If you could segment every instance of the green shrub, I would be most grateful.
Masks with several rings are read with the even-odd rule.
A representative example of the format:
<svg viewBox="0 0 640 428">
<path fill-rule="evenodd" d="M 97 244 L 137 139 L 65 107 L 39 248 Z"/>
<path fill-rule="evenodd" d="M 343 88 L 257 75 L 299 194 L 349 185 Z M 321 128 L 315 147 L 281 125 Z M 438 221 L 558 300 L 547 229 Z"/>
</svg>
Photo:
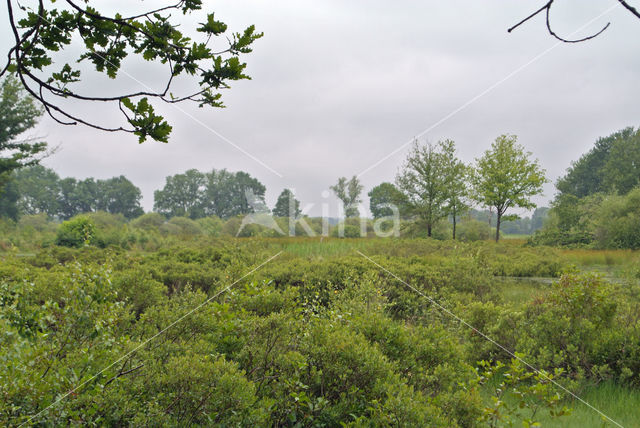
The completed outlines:
<svg viewBox="0 0 640 428">
<path fill-rule="evenodd" d="M 56 237 L 55 244 L 57 245 L 69 247 L 80 247 L 90 245 L 94 240 L 96 233 L 96 229 L 94 223 L 89 217 L 83 216 L 78 216 L 64 222 L 59 226 Z"/>
<path fill-rule="evenodd" d="M 202 233 L 202 230 L 198 224 L 198 223 L 191 219 L 186 217 L 173 217 L 168 221 L 166 225 L 162 227 L 169 233 L 185 235 L 198 235 Z M 166 226 L 174 226 L 176 227 L 164 228 Z"/>
<path fill-rule="evenodd" d="M 221 235 L 224 222 L 218 217 L 216 216 L 212 216 L 195 220 L 200 227 L 203 233 L 209 236 L 213 236 L 217 237 Z"/>
<path fill-rule="evenodd" d="M 131 227 L 148 231 L 157 231 L 166 221 L 165 217 L 158 213 L 153 212 L 151 213 L 147 213 L 135 219 L 130 222 Z"/>
<path fill-rule="evenodd" d="M 457 227 L 457 239 L 466 242 L 481 241 L 485 241 L 493 238 L 494 232 L 488 223 L 473 219 L 462 221 Z"/>
<path fill-rule="evenodd" d="M 331 237 L 350 238 L 359 238 L 362 236 L 360 227 L 352 224 L 344 224 L 342 225 L 338 225 L 334 226 L 331 230 Z"/>
</svg>

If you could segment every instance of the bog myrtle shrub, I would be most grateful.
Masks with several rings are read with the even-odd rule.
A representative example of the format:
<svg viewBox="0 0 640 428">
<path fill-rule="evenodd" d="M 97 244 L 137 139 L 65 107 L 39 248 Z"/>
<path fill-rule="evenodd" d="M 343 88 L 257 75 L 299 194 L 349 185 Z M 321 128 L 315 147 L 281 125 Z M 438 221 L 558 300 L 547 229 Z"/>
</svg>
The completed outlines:
<svg viewBox="0 0 640 428">
<path fill-rule="evenodd" d="M 88 216 L 79 216 L 66 221 L 61 224 L 58 229 L 55 242 L 57 245 L 69 247 L 80 247 L 90 245 L 95 238 L 96 232 L 96 228 L 94 223 Z"/>
</svg>

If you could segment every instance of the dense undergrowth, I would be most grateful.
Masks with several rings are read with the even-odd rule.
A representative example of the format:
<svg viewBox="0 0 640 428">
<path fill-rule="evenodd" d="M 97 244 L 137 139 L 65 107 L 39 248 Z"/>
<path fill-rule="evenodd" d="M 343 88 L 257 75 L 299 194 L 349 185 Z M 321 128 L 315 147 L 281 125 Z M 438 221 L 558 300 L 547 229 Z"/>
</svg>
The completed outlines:
<svg viewBox="0 0 640 428">
<path fill-rule="evenodd" d="M 633 263 L 626 264 L 618 281 L 608 282 L 596 274 L 576 272 L 572 258 L 551 248 L 524 248 L 512 243 L 461 243 L 452 241 L 373 239 L 217 239 L 187 236 L 163 240 L 158 247 L 146 245 L 68 248 L 52 245 L 29 253 L 15 248 L 0 255 L 0 396 L 1 424 L 181 426 L 186 425 L 263 426 L 468 426 L 542 420 L 555 424 L 570 420 L 565 407 L 581 407 L 543 376 L 512 365 L 512 351 L 565 387 L 580 394 L 603 382 L 635 391 L 640 385 L 640 291 Z M 497 378 L 519 379 L 510 389 L 524 395 L 524 405 L 510 409 L 482 379 L 483 369 L 503 363 L 492 371 Z M 505 298 L 505 285 L 518 290 L 519 282 L 504 277 L 557 277 L 553 285 L 541 282 L 516 301 Z M 627 424 L 638 418 L 633 408 L 621 417 Z M 487 340 L 480 331 L 505 347 L 509 353 Z M 447 310 L 477 329 L 470 329 Z"/>
</svg>

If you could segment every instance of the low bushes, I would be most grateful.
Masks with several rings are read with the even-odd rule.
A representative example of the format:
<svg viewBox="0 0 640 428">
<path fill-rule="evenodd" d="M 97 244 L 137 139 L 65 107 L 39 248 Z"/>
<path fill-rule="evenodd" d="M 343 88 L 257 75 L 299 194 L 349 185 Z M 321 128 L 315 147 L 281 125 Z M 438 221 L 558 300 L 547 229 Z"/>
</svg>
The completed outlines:
<svg viewBox="0 0 640 428">
<path fill-rule="evenodd" d="M 319 257 L 284 253 L 254 273 L 236 282 L 283 247 L 277 240 L 227 240 L 202 236 L 152 252 L 85 246 L 78 248 L 52 246 L 31 257 L 5 256 L 0 267 L 0 318 L 2 357 L 0 361 L 0 424 L 18 426 L 68 392 L 67 396 L 30 423 L 164 426 L 221 424 L 291 426 L 478 426 L 505 410 L 487 395 L 480 374 L 489 365 L 509 364 L 515 351 L 526 361 L 551 373 L 558 367 L 565 371 L 557 381 L 573 387 L 608 380 L 637 387 L 640 383 L 640 330 L 637 316 L 640 297 L 632 271 L 624 288 L 595 276 L 566 272 L 538 297 L 513 306 L 494 296 L 494 275 L 555 275 L 564 269 L 555 250 L 492 244 L 394 240 L 358 246 L 363 240 L 336 239 L 340 247 Z M 544 382 L 519 368 L 510 367 L 521 382 L 517 390 L 527 394 L 527 404 L 536 400 L 535 391 L 546 390 L 544 398 L 559 403 Z M 382 268 L 354 252 L 359 247 Z M 503 346 L 504 350 L 485 338 L 483 334 Z"/>
</svg>

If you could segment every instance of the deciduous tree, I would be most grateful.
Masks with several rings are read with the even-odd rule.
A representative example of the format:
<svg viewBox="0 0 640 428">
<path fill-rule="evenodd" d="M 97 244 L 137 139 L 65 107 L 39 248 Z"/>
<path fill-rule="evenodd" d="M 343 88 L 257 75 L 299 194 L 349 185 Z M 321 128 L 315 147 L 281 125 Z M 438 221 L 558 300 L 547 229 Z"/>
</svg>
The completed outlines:
<svg viewBox="0 0 640 428">
<path fill-rule="evenodd" d="M 418 217 L 427 225 L 427 236 L 431 237 L 434 225 L 448 214 L 447 202 L 449 198 L 449 189 L 447 188 L 449 177 L 447 156 L 444 151 L 446 143 L 440 142 L 435 145 L 428 143 L 421 145 L 415 141 L 405 163 L 396 178 L 396 185 L 400 189 L 407 199 L 410 212 Z"/>
<path fill-rule="evenodd" d="M 384 182 L 374 187 L 368 194 L 370 201 L 370 210 L 374 218 L 379 218 L 393 215 L 393 210 L 388 206 L 394 205 L 398 208 L 399 212 L 403 213 L 407 201 L 404 195 L 393 183 Z"/>
<path fill-rule="evenodd" d="M 184 173 L 166 177 L 164 189 L 154 191 L 154 210 L 168 217 L 184 216 L 194 219 L 204 217 L 203 201 L 206 179 L 206 175 L 195 169 L 190 169 Z"/>
<path fill-rule="evenodd" d="M 359 179 L 354 175 L 349 181 L 344 177 L 339 177 L 337 184 L 330 187 L 331 189 L 342 202 L 344 206 L 345 214 L 346 218 L 353 217 L 358 217 L 359 215 L 358 204 L 362 202 L 360 197 L 363 187 L 360 183 Z"/>
<path fill-rule="evenodd" d="M 297 218 L 300 214 L 300 202 L 296 199 L 294 193 L 289 189 L 284 189 L 281 193 L 278 198 L 275 206 L 273 210 L 273 215 L 277 217 L 290 217 Z"/>
<path fill-rule="evenodd" d="M 140 203 L 142 196 L 140 189 L 124 176 L 120 176 L 104 180 L 98 180 L 97 184 L 99 191 L 97 203 L 97 209 L 103 211 L 114 214 L 120 214 L 129 219 L 136 218 L 144 213 Z"/>
<path fill-rule="evenodd" d="M 22 169 L 18 171 L 14 174 L 14 180 L 16 184 L 19 195 L 18 207 L 21 214 L 33 215 L 34 214 L 44 213 L 51 218 L 59 214 L 60 208 L 60 178 L 56 172 L 41 165 L 36 165 L 31 167 Z"/>
<path fill-rule="evenodd" d="M 499 239 L 501 221 L 517 218 L 517 216 L 504 216 L 510 208 L 535 208 L 536 204 L 531 201 L 531 197 L 542 193 L 543 186 L 547 181 L 544 170 L 540 166 L 537 160 L 531 160 L 532 153 L 525 151 L 524 147 L 518 144 L 516 135 L 501 135 L 493 142 L 490 150 L 485 151 L 484 155 L 476 160 L 476 165 L 472 172 L 471 176 L 475 200 L 485 206 L 495 208 L 497 218 L 496 227 L 496 243 Z"/>
<path fill-rule="evenodd" d="M 213 170 L 208 173 L 203 173 L 195 169 L 191 169 L 182 174 L 167 177 L 164 188 L 154 192 L 154 210 L 168 217 L 183 216 L 195 219 L 213 215 L 222 218 L 251 213 L 259 206 L 261 211 L 265 206 L 264 202 L 265 186 L 246 172 L 230 172 L 226 170 Z"/>
<path fill-rule="evenodd" d="M 266 188 L 261 182 L 244 171 L 232 172 L 224 170 L 213 170 L 206 175 L 206 181 L 204 193 L 204 207 L 206 215 L 215 215 L 221 218 L 226 218 L 251 213 L 255 211 L 268 212 L 264 199 Z"/>
<path fill-rule="evenodd" d="M 456 150 L 454 141 L 450 140 L 444 140 L 440 145 L 442 152 L 444 164 L 447 197 L 445 210 L 452 220 L 452 238 L 456 240 L 456 230 L 457 220 L 459 216 L 469 209 L 468 200 L 469 191 L 468 186 L 468 168 L 456 155 Z"/>
<path fill-rule="evenodd" d="M 42 113 L 32 97 L 23 90 L 19 82 L 11 77 L 6 77 L 0 85 L 0 193 L 3 186 L 10 178 L 11 172 L 23 167 L 36 164 L 39 160 L 38 156 L 46 150 L 46 142 L 37 142 L 35 138 L 17 139 L 28 130 L 34 127 Z"/>
</svg>

